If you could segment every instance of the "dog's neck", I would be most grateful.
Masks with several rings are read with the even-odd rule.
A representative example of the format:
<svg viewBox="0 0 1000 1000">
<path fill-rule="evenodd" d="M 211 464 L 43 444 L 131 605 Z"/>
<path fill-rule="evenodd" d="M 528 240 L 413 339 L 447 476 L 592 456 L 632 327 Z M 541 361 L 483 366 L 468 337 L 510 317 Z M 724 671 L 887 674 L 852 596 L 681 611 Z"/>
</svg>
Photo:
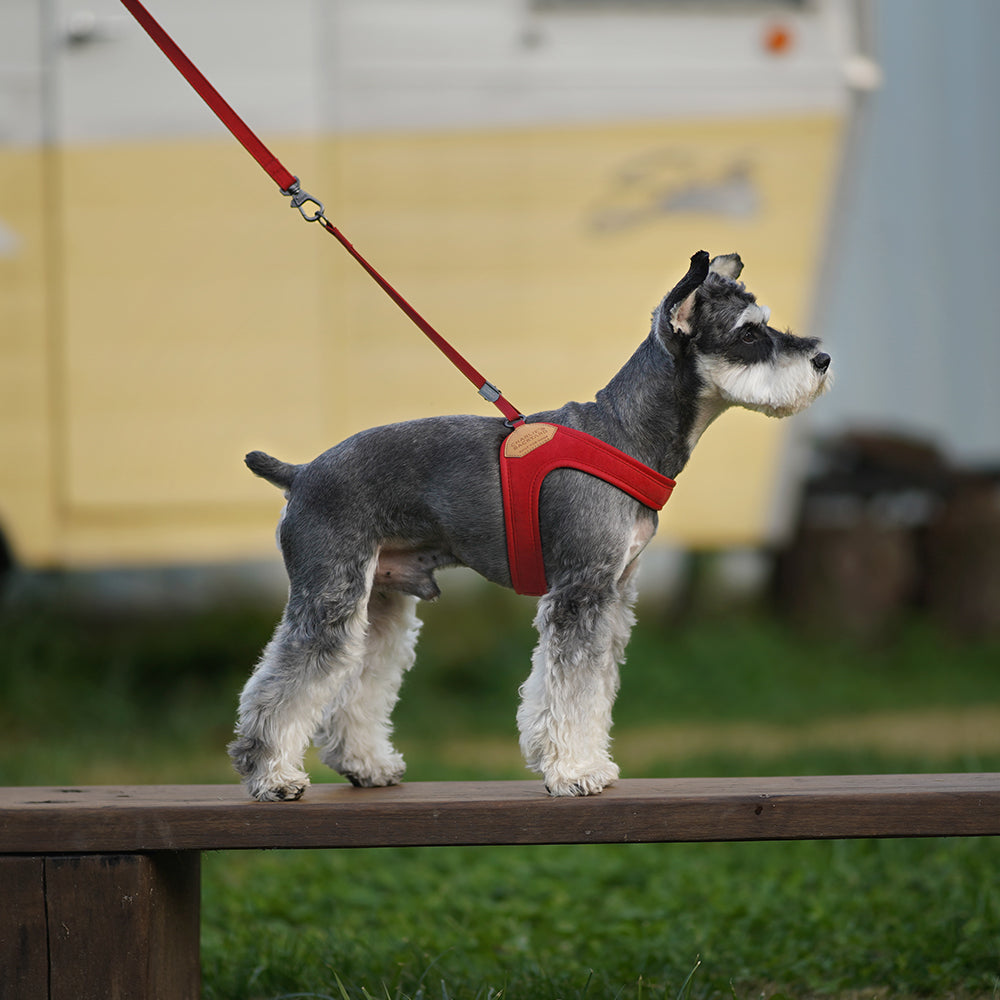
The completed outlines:
<svg viewBox="0 0 1000 1000">
<path fill-rule="evenodd" d="M 596 404 L 610 442 L 672 479 L 683 469 L 702 433 L 730 405 L 716 394 L 706 392 L 705 382 L 698 373 L 692 356 L 676 358 L 671 355 L 652 332 L 604 389 L 597 393 Z"/>
</svg>

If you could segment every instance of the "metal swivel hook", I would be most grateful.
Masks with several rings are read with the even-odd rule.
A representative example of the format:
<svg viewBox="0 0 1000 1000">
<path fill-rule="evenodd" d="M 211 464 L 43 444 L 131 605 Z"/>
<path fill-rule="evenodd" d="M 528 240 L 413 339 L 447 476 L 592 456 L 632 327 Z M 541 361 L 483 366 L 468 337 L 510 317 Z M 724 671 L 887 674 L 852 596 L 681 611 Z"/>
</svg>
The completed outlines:
<svg viewBox="0 0 1000 1000">
<path fill-rule="evenodd" d="M 309 222 L 319 221 L 324 218 L 324 206 L 320 201 L 301 189 L 297 176 L 288 189 L 280 189 L 282 194 L 291 198 L 291 207 L 297 208 L 304 219 Z M 310 211 L 306 209 L 310 205 L 316 206 L 316 211 Z"/>
</svg>

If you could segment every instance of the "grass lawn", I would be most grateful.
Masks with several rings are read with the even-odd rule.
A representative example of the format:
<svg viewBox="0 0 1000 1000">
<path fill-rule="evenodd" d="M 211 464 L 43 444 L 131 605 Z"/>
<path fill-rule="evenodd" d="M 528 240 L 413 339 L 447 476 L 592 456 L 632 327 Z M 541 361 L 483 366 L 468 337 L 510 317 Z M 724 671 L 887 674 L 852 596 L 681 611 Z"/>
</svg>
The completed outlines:
<svg viewBox="0 0 1000 1000">
<path fill-rule="evenodd" d="M 341 982 L 349 996 L 398 997 L 676 997 L 699 961 L 689 996 L 967 996 L 995 996 L 1000 912 L 995 880 L 1000 851 L 993 841 L 958 841 L 413 849 L 222 856 L 206 858 L 204 949 L 206 997 L 276 997 L 296 993 L 339 996 Z"/>
<path fill-rule="evenodd" d="M 1000 998 L 1000 839 L 918 841 L 490 848 L 223 853 L 204 856 L 203 957 L 205 998 L 552 998 L 913 997 Z M 798 635 L 765 616 L 708 617 L 679 627 L 646 606 L 629 650 L 616 717 L 616 757 L 627 777 L 1000 769 L 1000 642 L 953 640 L 918 620 L 881 645 L 865 646 Z M 18 784 L 233 781 L 223 748 L 230 735 L 238 691 L 279 611 L 229 606 L 180 615 L 121 615 L 32 601 L 0 607 L 0 782 Z M 517 686 L 525 677 L 532 644 L 531 602 L 491 590 L 421 608 L 426 623 L 418 666 L 405 681 L 396 732 L 413 780 L 524 777 L 513 724 Z"/>
</svg>

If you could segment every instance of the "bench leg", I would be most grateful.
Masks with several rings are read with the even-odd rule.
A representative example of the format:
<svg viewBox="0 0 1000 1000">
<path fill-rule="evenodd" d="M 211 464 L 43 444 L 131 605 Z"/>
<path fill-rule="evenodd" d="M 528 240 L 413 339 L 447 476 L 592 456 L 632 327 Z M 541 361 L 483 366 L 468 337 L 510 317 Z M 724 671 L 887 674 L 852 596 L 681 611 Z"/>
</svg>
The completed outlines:
<svg viewBox="0 0 1000 1000">
<path fill-rule="evenodd" d="M 0 856 L 0 894 L 5 900 L 0 912 L 0 996 L 23 1000 L 125 1000 L 154 997 L 160 1000 L 196 1000 L 200 993 L 199 923 L 200 919 L 200 855 L 197 851 L 138 854 L 59 855 L 30 857 Z"/>
</svg>

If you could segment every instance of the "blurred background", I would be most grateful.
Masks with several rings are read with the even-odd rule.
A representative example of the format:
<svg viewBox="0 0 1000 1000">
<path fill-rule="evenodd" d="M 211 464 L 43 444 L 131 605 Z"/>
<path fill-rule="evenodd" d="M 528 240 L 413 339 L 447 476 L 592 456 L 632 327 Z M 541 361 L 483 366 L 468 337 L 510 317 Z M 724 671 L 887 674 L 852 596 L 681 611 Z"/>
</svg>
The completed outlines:
<svg viewBox="0 0 1000 1000">
<path fill-rule="evenodd" d="M 921 710 L 945 700 L 934 671 L 968 653 L 968 678 L 947 696 L 978 712 L 990 699 L 1000 623 L 1000 339 L 989 295 L 1000 216 L 999 5 L 989 0 L 329 0 L 172 0 L 152 12 L 356 245 L 441 332 L 526 412 L 594 396 L 647 334 L 650 313 L 698 249 L 742 254 L 745 280 L 781 326 L 823 339 L 834 360 L 835 388 L 805 414 L 783 423 L 744 411 L 725 414 L 699 444 L 644 560 L 643 632 L 629 662 L 657 677 L 679 631 L 710 619 L 687 652 L 705 680 L 731 677 L 734 711 L 752 711 L 732 665 L 745 658 L 747 689 L 766 685 L 766 662 L 780 660 L 782 690 L 800 692 L 775 719 L 886 707 L 846 665 L 857 642 L 883 656 L 886 705 L 922 650 L 928 659 Z M 44 743 L 26 717 L 44 661 L 70 712 L 92 683 L 127 713 L 165 697 L 214 703 L 211 738 L 222 745 L 237 689 L 279 612 L 285 583 L 273 536 L 281 495 L 246 472 L 241 457 L 255 447 L 299 463 L 362 427 L 435 413 L 492 411 L 330 238 L 303 222 L 115 0 L 6 0 L 0 8 L 0 559 L 5 579 L 0 656 L 9 718 Z M 428 607 L 427 637 L 441 696 L 484 697 L 474 661 L 484 661 L 512 700 L 530 651 L 530 605 L 448 571 L 442 612 Z M 43 764 L 8 767 L 16 780 L 82 780 L 104 766 L 53 765 Z M 679 688 L 663 695 L 676 714 L 698 713 Z M 837 663 L 844 698 L 822 686 Z M 722 647 L 718 620 L 746 640 Z M 969 715 L 951 729 L 972 732 Z"/>
</svg>

